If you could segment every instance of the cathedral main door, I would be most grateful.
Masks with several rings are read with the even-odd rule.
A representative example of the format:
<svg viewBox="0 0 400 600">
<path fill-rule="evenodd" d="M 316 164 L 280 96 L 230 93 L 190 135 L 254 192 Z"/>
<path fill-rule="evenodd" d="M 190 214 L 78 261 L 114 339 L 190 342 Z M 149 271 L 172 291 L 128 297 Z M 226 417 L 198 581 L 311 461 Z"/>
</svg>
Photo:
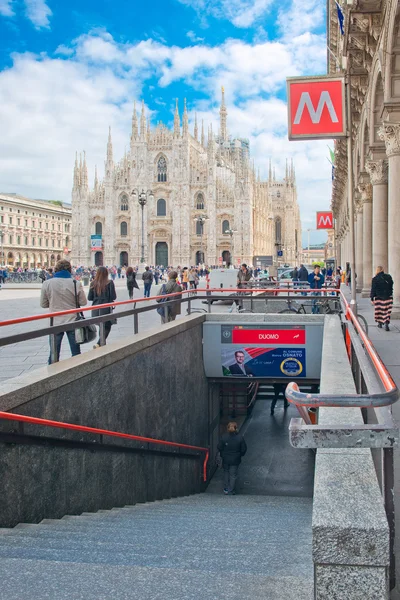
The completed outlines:
<svg viewBox="0 0 400 600">
<path fill-rule="evenodd" d="M 95 253 L 95 266 L 103 266 L 103 253 L 99 251 Z"/>
<path fill-rule="evenodd" d="M 155 264 L 157 265 L 168 266 L 168 246 L 166 242 L 157 242 L 156 244 L 155 259 Z"/>
<path fill-rule="evenodd" d="M 127 267 L 128 265 L 128 253 L 125 251 L 124 251 L 120 253 L 120 266 L 123 267 L 123 266 Z"/>
</svg>

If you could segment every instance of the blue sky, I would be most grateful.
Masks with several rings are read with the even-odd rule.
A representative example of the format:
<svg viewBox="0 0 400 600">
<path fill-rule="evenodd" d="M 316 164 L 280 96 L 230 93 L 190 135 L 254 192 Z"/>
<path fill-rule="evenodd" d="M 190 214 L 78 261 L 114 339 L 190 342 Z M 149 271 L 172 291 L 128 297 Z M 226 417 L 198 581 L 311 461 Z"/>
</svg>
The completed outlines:
<svg viewBox="0 0 400 600">
<path fill-rule="evenodd" d="M 330 167 L 326 158 L 328 151 L 324 142 L 288 142 L 286 127 L 285 77 L 297 75 L 326 73 L 326 41 L 324 3 L 319 0 L 182 0 L 154 0 L 148 3 L 123 0 L 84 1 L 36 0 L 0 0 L 0 132 L 0 190 L 20 193 L 31 197 L 52 198 L 70 201 L 74 152 L 86 150 L 91 178 L 96 164 L 102 174 L 108 129 L 111 125 L 116 158 L 122 155 L 129 141 L 133 101 L 144 99 L 152 124 L 161 120 L 170 126 L 175 98 L 179 97 L 181 110 L 186 96 L 191 122 L 196 111 L 199 119 L 217 128 L 221 84 L 225 86 L 230 134 L 250 138 L 252 155 L 262 176 L 266 176 L 268 159 L 272 157 L 278 175 L 283 176 L 285 159 L 294 157 L 298 179 L 298 190 L 304 230 L 314 227 L 314 211 L 328 208 L 330 200 Z M 314 233 L 311 239 L 315 243 L 324 238 L 324 234 Z"/>
</svg>

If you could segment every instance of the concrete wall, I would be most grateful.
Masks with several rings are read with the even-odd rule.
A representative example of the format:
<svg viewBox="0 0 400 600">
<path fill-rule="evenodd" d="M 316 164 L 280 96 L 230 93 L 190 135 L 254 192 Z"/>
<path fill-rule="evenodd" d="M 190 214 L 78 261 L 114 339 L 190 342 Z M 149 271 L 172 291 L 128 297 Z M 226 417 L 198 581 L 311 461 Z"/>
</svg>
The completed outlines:
<svg viewBox="0 0 400 600">
<path fill-rule="evenodd" d="M 210 415 L 208 388 L 202 365 L 202 316 L 194 316 L 165 326 L 158 331 L 132 337 L 97 350 L 35 371 L 31 375 L 15 379 L 3 387 L 0 397 L 0 410 L 201 446 L 209 445 L 209 421 L 215 420 L 215 411 Z M 183 459 L 125 452 L 102 452 L 73 448 L 4 444 L 0 444 L 0 479 L 2 486 L 0 497 L 0 526 L 9 527 L 21 522 L 36 522 L 44 518 L 58 518 L 65 514 L 72 514 L 201 491 L 201 461 L 191 458 Z M 24 432 L 31 435 L 44 435 L 66 440 L 99 441 L 98 437 L 24 424 Z M 0 428 L 2 432 L 19 431 L 15 422 L 1 421 Z M 138 447 L 139 443 L 104 438 L 104 443 Z"/>
<path fill-rule="evenodd" d="M 359 600 L 383 600 L 389 598 L 388 579 L 389 553 L 389 531 L 382 498 L 370 450 L 366 449 L 318 449 L 316 461 L 313 514 L 313 556 L 315 572 L 315 600 Z M 354 381 L 345 348 L 339 320 L 336 316 L 327 316 L 325 322 L 320 393 L 355 393 Z M 319 408 L 319 423 L 323 425 L 346 424 L 359 424 L 363 423 L 360 409 Z"/>
</svg>

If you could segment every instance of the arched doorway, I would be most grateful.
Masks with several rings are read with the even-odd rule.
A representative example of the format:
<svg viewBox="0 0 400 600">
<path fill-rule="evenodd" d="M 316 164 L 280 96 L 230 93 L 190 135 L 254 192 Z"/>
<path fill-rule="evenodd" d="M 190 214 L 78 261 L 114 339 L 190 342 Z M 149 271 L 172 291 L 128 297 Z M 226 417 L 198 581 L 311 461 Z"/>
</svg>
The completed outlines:
<svg viewBox="0 0 400 600">
<path fill-rule="evenodd" d="M 50 257 L 50 264 L 52 267 L 55 266 L 55 256 L 52 254 Z"/>
<path fill-rule="evenodd" d="M 99 251 L 95 253 L 95 266 L 103 266 L 103 253 Z"/>
<path fill-rule="evenodd" d="M 196 265 L 199 265 L 204 263 L 204 253 L 200 251 L 197 251 L 196 254 Z"/>
<path fill-rule="evenodd" d="M 157 265 L 168 266 L 168 246 L 166 242 L 157 242 L 156 245 L 155 260 L 155 264 Z"/>
<path fill-rule="evenodd" d="M 11 266 L 14 264 L 14 257 L 12 252 L 9 252 L 7 256 L 7 263 L 10 267 Z"/>
<path fill-rule="evenodd" d="M 124 251 L 120 253 L 120 266 L 128 266 L 128 253 L 125 251 Z"/>
<path fill-rule="evenodd" d="M 227 264 L 225 265 L 228 266 L 229 266 L 231 262 L 231 256 L 229 251 L 227 250 L 226 250 L 222 252 L 222 257 L 223 263 Z"/>
</svg>

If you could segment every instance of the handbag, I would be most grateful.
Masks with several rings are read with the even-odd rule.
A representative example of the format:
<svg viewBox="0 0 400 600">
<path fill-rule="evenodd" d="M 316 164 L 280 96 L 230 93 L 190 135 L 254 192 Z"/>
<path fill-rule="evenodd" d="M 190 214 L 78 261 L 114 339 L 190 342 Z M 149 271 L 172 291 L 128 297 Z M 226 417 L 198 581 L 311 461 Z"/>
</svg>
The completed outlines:
<svg viewBox="0 0 400 600">
<path fill-rule="evenodd" d="M 97 333 L 95 325 L 81 325 L 83 326 L 75 329 L 75 339 L 77 344 L 79 345 L 91 342 L 97 337 Z M 77 287 L 76 280 L 74 280 L 74 291 L 76 308 L 80 308 L 78 300 Z M 75 321 L 79 321 L 86 320 L 82 312 L 77 313 Z"/>
<path fill-rule="evenodd" d="M 158 302 L 156 303 L 163 304 L 169 301 L 166 295 L 166 284 L 163 284 L 160 289 L 159 294 L 160 296 L 164 296 L 163 298 L 159 298 L 155 301 Z M 168 316 L 170 307 L 160 306 L 156 308 L 156 310 L 159 315 L 163 317 Z"/>
</svg>

